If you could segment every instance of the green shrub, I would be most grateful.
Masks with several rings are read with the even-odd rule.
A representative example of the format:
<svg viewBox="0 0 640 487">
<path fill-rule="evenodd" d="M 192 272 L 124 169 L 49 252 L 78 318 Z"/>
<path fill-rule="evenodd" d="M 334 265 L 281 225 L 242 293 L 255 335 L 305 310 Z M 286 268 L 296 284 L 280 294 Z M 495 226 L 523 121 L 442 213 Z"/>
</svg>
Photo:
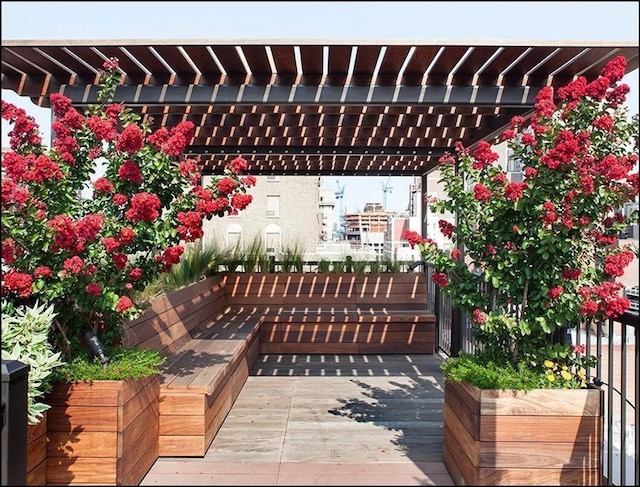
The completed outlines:
<svg viewBox="0 0 640 487">
<path fill-rule="evenodd" d="M 15 309 L 7 302 L 2 302 L 2 360 L 16 360 L 29 366 L 28 379 L 27 418 L 29 424 L 38 424 L 43 416 L 43 412 L 49 409 L 50 405 L 37 401 L 51 390 L 52 373 L 56 367 L 60 367 L 64 363 L 60 360 L 61 352 L 54 352 L 52 345 L 47 339 L 55 316 L 53 304 L 45 309 L 45 304 L 40 305 L 36 302 L 33 307 L 23 306 Z"/>
<path fill-rule="evenodd" d="M 149 284 L 145 289 L 136 299 L 149 299 L 160 294 L 170 292 L 182 288 L 199 281 L 204 278 L 209 277 L 217 272 L 218 268 L 225 260 L 228 254 L 227 250 L 223 249 L 216 243 L 209 241 L 204 244 L 199 241 L 187 247 L 178 264 L 174 264 L 168 273 L 161 274 L 158 278 Z"/>
<path fill-rule="evenodd" d="M 302 247 L 298 242 L 292 246 L 285 247 L 281 252 L 280 260 L 282 272 L 303 272 L 303 251 Z"/>
<path fill-rule="evenodd" d="M 105 366 L 89 352 L 77 355 L 72 361 L 63 365 L 54 372 L 54 379 L 69 383 L 82 381 L 87 382 L 94 380 L 115 380 L 144 378 L 161 372 L 161 366 L 165 360 L 157 350 L 148 349 L 118 347 L 105 347 L 105 354 L 110 360 Z"/>
<path fill-rule="evenodd" d="M 228 272 L 236 272 L 243 263 L 244 259 L 244 253 L 239 239 L 230 249 L 228 249 L 226 257 L 223 262 Z"/>
<path fill-rule="evenodd" d="M 378 273 L 382 272 L 382 265 L 380 261 L 381 260 L 375 259 L 377 260 L 371 261 L 369 263 L 369 272 L 372 273 Z"/>
<path fill-rule="evenodd" d="M 317 267 L 317 272 L 329 272 L 331 267 L 331 264 L 329 260 L 323 258 L 318 262 Z"/>
<path fill-rule="evenodd" d="M 352 271 L 357 274 L 362 274 L 366 273 L 367 270 L 369 265 L 369 262 L 364 260 L 353 260 L 351 261 Z"/>
<path fill-rule="evenodd" d="M 267 266 L 268 258 L 262 238 L 258 235 L 251 240 L 243 252 L 242 264 L 245 272 L 255 272 L 259 270 L 266 270 Z M 259 269 L 259 264 L 265 268 L 263 269 Z"/>
<path fill-rule="evenodd" d="M 383 262 L 385 269 L 386 267 L 386 272 L 389 272 L 396 273 L 400 271 L 400 264 L 401 263 L 396 260 L 389 257 L 385 257 Z"/>
<path fill-rule="evenodd" d="M 454 382 L 467 382 L 483 389 L 518 390 L 528 390 L 540 388 L 545 378 L 522 364 L 518 367 L 508 363 L 501 364 L 491 360 L 481 360 L 479 354 L 473 356 L 461 351 L 460 357 L 451 357 L 441 363 L 440 367 L 444 374 L 447 381 Z"/>
</svg>

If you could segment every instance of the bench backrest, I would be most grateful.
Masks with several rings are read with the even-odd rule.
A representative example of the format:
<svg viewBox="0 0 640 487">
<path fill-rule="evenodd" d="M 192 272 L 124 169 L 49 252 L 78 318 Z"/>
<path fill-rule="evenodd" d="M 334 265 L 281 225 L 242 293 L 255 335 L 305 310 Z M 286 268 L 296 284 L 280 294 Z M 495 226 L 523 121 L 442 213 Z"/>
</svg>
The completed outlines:
<svg viewBox="0 0 640 487">
<path fill-rule="evenodd" d="M 294 307 L 307 308 L 321 308 L 326 311 L 342 309 L 416 309 L 425 310 L 427 306 L 427 286 L 425 273 L 420 272 L 409 273 L 375 273 L 369 274 L 333 273 L 224 273 L 224 284 L 227 294 L 227 301 L 230 306 L 244 306 L 267 307 L 272 310 L 283 307 L 290 309 Z"/>
<path fill-rule="evenodd" d="M 159 350 L 165 355 L 173 353 L 187 342 L 191 337 L 213 323 L 216 317 L 225 311 L 228 307 L 226 294 L 221 276 L 215 276 L 179 290 L 164 294 L 152 299 L 148 308 L 138 319 L 125 322 L 124 346 L 132 346 L 137 345 L 141 348 L 149 348 Z"/>
<path fill-rule="evenodd" d="M 405 273 L 376 273 L 368 274 L 334 273 L 226 273 L 209 278 L 182 289 L 156 297 L 151 301 L 148 309 L 138 318 L 125 323 L 124 346 L 137 346 L 159 350 L 165 355 L 175 352 L 194 336 L 213 325 L 218 317 L 231 307 L 277 312 L 282 309 L 303 311 L 320 310 L 327 312 L 337 312 L 343 310 L 406 310 L 427 311 L 427 290 L 426 275 L 421 272 Z"/>
</svg>

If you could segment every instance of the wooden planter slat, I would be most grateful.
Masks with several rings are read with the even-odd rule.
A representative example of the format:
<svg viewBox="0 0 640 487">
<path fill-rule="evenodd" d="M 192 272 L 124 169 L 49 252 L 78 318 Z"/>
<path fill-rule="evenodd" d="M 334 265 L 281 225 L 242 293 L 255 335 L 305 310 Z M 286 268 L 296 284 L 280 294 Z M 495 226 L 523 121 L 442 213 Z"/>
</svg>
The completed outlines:
<svg viewBox="0 0 640 487">
<path fill-rule="evenodd" d="M 41 421 L 35 425 L 27 425 L 27 471 L 26 482 L 28 486 L 41 486 L 46 485 L 47 446 L 47 439 L 46 435 L 47 429 L 47 411 L 44 411 Z"/>
<path fill-rule="evenodd" d="M 549 389 L 522 392 L 481 390 L 468 384 L 446 382 L 445 387 L 444 430 L 444 461 L 454 482 L 458 485 L 599 485 L 601 481 L 601 417 L 602 391 L 597 389 L 571 390 Z"/>
</svg>

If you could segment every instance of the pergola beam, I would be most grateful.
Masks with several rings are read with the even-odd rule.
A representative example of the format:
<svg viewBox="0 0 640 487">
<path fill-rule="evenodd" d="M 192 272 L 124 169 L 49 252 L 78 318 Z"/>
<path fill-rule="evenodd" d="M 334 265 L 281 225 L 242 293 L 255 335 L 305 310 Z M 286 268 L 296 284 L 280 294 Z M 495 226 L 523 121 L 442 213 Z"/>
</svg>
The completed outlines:
<svg viewBox="0 0 640 487">
<path fill-rule="evenodd" d="M 318 84 L 314 85 L 279 85 L 269 84 L 263 86 L 214 84 L 216 85 L 166 85 L 158 86 L 144 85 L 115 87 L 114 102 L 125 103 L 130 106 L 175 105 L 207 106 L 212 104 L 306 106 L 338 106 L 361 105 L 396 106 L 490 106 L 504 108 L 515 108 L 530 107 L 541 87 L 519 86 L 508 87 L 488 86 L 358 86 L 354 85 L 336 86 Z M 98 88 L 93 85 L 62 85 L 59 91 L 72 100 L 75 106 L 97 103 Z"/>
<path fill-rule="evenodd" d="M 318 146 L 210 146 L 192 145 L 187 147 L 185 151 L 185 155 L 246 155 L 251 154 L 259 156 L 280 155 L 303 155 L 307 156 L 320 155 L 343 156 L 426 156 L 438 156 L 443 155 L 445 151 L 441 148 L 431 147 L 418 147 L 414 148 L 400 147 L 380 147 L 336 146 L 332 147 Z"/>
</svg>

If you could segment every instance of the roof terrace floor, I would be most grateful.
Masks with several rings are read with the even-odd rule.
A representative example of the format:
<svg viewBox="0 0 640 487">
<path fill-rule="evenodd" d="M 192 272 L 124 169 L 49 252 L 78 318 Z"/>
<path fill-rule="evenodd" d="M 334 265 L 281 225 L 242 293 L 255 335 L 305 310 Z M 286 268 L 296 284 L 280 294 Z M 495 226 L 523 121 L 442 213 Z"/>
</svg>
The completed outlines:
<svg viewBox="0 0 640 487">
<path fill-rule="evenodd" d="M 201 458 L 158 458 L 140 485 L 454 485 L 443 463 L 443 422 L 444 380 L 439 367 L 442 359 L 437 355 L 414 354 L 372 355 L 261 355 L 254 365 L 249 378 L 205 456 Z"/>
</svg>

